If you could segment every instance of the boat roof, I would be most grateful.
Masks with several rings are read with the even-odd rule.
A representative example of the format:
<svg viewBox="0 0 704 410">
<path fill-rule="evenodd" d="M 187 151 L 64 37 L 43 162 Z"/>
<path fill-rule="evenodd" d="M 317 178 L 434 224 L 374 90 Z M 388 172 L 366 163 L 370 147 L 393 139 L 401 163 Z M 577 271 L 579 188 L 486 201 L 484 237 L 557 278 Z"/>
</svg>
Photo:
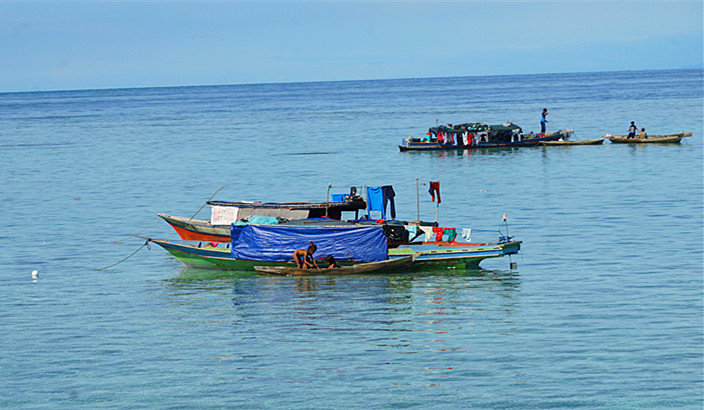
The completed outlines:
<svg viewBox="0 0 704 410">
<path fill-rule="evenodd" d="M 458 124 L 452 125 L 450 124 L 446 125 L 442 125 L 430 128 L 430 132 L 457 133 L 463 133 L 469 131 L 483 131 L 488 130 L 490 126 L 484 123 L 464 123 L 462 124 Z"/>
<path fill-rule="evenodd" d="M 241 201 L 237 202 L 233 201 L 208 201 L 207 204 L 211 206 L 246 208 L 263 209 L 274 209 L 303 210 L 333 208 L 343 211 L 352 211 L 366 209 L 366 203 L 363 199 L 360 198 L 348 201 L 314 201 L 292 202 L 257 202 Z"/>
<path fill-rule="evenodd" d="M 467 123 L 451 125 L 442 125 L 430 128 L 429 132 L 458 133 L 471 132 L 492 130 L 493 131 L 511 131 L 516 129 L 521 130 L 521 127 L 509 121 L 503 124 L 489 125 L 485 123 Z"/>
</svg>

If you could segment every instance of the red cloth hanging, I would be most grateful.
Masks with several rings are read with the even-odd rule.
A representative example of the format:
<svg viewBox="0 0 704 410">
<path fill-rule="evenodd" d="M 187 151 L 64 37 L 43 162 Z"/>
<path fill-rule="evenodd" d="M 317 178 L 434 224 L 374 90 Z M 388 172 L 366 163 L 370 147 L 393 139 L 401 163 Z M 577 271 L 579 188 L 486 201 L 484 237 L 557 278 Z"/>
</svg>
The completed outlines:
<svg viewBox="0 0 704 410">
<path fill-rule="evenodd" d="M 441 241 L 444 233 L 444 228 L 438 227 L 433 227 L 432 230 L 436 235 L 436 241 L 439 242 Z"/>
<path fill-rule="evenodd" d="M 437 204 L 441 203 L 440 193 L 439 188 L 439 182 L 430 182 L 429 185 L 430 185 L 429 192 L 431 196 L 431 199 L 434 203 L 436 194 L 437 194 Z"/>
</svg>

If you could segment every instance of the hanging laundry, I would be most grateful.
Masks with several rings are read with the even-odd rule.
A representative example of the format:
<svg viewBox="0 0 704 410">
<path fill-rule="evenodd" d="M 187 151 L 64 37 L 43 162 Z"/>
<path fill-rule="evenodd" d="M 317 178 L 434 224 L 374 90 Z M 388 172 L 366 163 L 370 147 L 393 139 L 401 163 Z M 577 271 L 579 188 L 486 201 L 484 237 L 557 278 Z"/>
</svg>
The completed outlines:
<svg viewBox="0 0 704 410">
<path fill-rule="evenodd" d="M 456 239 L 457 233 L 455 228 L 443 228 L 443 234 L 446 235 L 447 235 L 447 240 L 448 242 L 452 242 Z"/>
<path fill-rule="evenodd" d="M 395 198 L 395 193 L 392 186 L 381 186 L 382 193 L 382 197 L 384 213 L 386 209 L 387 201 L 390 202 L 390 207 L 389 207 L 391 219 L 396 219 L 395 203 L 394 196 Z"/>
<path fill-rule="evenodd" d="M 435 241 L 438 242 L 442 241 L 442 238 L 444 233 L 444 229 L 440 227 L 433 227 L 432 230 L 434 234 L 435 232 L 436 238 L 435 236 Z"/>
<path fill-rule="evenodd" d="M 382 189 L 381 187 L 367 187 L 367 197 L 368 213 L 372 211 L 380 211 L 382 215 L 382 219 L 385 219 L 385 215 L 383 198 Z"/>
<path fill-rule="evenodd" d="M 439 187 L 439 182 L 431 182 L 429 183 L 430 189 L 429 187 L 429 192 L 431 196 L 431 199 L 434 203 L 435 199 L 435 192 L 437 195 L 437 203 L 440 204 L 441 202 Z"/>
<path fill-rule="evenodd" d="M 461 235 L 463 239 L 464 239 L 468 242 L 471 242 L 471 228 L 463 228 L 461 231 Z"/>
<path fill-rule="evenodd" d="M 425 234 L 424 241 L 428 242 L 431 241 L 431 240 L 433 236 L 433 231 L 432 227 L 423 226 L 419 226 L 418 229 L 419 230 L 423 232 Z"/>
<path fill-rule="evenodd" d="M 406 231 L 409 233 L 409 238 L 414 238 L 418 233 L 418 227 L 416 226 L 405 226 Z"/>
</svg>

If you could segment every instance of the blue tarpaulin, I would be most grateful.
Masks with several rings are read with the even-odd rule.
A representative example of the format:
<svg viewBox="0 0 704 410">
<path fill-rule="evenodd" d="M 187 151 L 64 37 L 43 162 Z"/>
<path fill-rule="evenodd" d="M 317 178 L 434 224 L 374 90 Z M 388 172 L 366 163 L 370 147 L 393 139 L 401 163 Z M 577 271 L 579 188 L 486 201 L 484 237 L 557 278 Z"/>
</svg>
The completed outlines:
<svg viewBox="0 0 704 410">
<path fill-rule="evenodd" d="M 352 260 L 362 262 L 369 262 L 387 260 L 387 239 L 384 234 L 381 226 L 323 227 L 278 226 L 273 225 L 249 225 L 245 227 L 231 226 L 232 236 L 231 254 L 235 259 L 270 261 L 293 261 L 294 250 L 307 248 L 310 242 L 316 243 L 317 249 L 314 255 L 316 259 L 332 255 L 338 261 Z M 242 228 L 236 238 L 234 229 Z"/>
<path fill-rule="evenodd" d="M 239 237 L 239 236 L 243 229 L 246 225 L 241 225 L 231 224 L 230 228 L 231 234 L 231 242 L 236 241 Z"/>
</svg>

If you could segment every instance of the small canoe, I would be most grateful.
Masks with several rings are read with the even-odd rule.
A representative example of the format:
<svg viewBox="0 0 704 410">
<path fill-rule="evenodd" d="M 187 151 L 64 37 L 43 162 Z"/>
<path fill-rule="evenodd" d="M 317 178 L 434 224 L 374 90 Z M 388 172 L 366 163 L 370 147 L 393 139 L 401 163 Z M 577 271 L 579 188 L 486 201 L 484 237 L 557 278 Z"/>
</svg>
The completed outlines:
<svg viewBox="0 0 704 410">
<path fill-rule="evenodd" d="M 409 269 L 412 265 L 415 259 L 415 255 L 376 262 L 360 263 L 348 266 L 343 266 L 336 268 L 306 269 L 301 269 L 293 267 L 279 266 L 254 266 L 254 270 L 260 274 L 287 275 L 297 276 L 310 275 L 340 275 L 363 274 L 400 271 Z"/>
<path fill-rule="evenodd" d="M 556 140 L 558 141 L 543 141 L 538 145 L 549 146 L 561 146 L 584 145 L 599 145 L 603 143 L 604 139 L 602 138 L 598 138 L 596 139 L 583 140 L 575 141 L 570 141 L 566 140 L 562 141 Z"/>
<path fill-rule="evenodd" d="M 647 138 L 628 138 L 624 135 L 613 135 L 607 134 L 603 137 L 609 140 L 613 143 L 628 143 L 632 144 L 651 143 L 679 143 L 682 138 L 691 136 L 693 134 L 690 132 L 683 133 L 679 133 L 663 135 L 648 135 Z"/>
</svg>

